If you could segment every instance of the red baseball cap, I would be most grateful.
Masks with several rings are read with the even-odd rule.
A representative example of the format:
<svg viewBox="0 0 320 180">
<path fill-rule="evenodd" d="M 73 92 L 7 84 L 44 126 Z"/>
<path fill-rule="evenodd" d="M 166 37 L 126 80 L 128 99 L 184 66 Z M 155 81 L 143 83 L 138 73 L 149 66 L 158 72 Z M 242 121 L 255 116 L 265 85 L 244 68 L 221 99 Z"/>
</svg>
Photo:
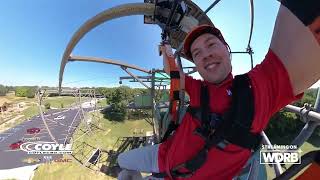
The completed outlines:
<svg viewBox="0 0 320 180">
<path fill-rule="evenodd" d="M 191 50 L 191 46 L 195 39 L 196 39 L 203 34 L 208 33 L 212 34 L 214 35 L 224 43 L 228 48 L 230 51 L 230 48 L 228 44 L 226 42 L 222 34 L 221 34 L 220 30 L 211 25 L 201 25 L 196 27 L 188 33 L 184 41 L 183 50 L 184 50 L 184 54 L 188 60 L 193 61 L 192 58 Z"/>
</svg>

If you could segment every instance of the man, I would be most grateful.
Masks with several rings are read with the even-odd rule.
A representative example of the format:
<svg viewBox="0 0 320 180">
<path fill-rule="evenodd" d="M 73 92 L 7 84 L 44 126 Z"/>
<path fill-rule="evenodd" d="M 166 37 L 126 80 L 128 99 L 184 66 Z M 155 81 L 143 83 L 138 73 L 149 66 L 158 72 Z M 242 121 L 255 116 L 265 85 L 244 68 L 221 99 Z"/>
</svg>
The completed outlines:
<svg viewBox="0 0 320 180">
<path fill-rule="evenodd" d="M 320 48 L 317 42 L 318 35 L 315 27 L 314 19 L 308 23 L 301 24 L 290 11 L 286 6 L 281 6 L 279 12 L 270 48 L 263 62 L 245 75 L 252 100 L 254 108 L 248 132 L 253 137 L 258 135 L 267 125 L 269 118 L 280 109 L 291 102 L 300 98 L 302 92 L 318 80 L 320 76 L 320 72 L 315 66 L 319 67 Z M 168 179 L 194 179 L 198 180 L 217 179 L 231 179 L 239 173 L 252 154 L 252 148 L 247 148 L 236 143 L 226 143 L 222 146 L 216 145 L 204 150 L 207 145 L 206 138 L 197 130 L 203 126 L 202 121 L 191 112 L 187 112 L 178 128 L 172 137 L 160 144 L 132 150 L 119 155 L 118 160 L 120 167 L 132 170 L 157 173 L 154 177 Z M 238 93 L 232 89 L 235 81 L 231 73 L 230 48 L 217 28 L 207 25 L 202 25 L 189 32 L 184 42 L 184 52 L 187 58 L 194 63 L 204 81 L 196 80 L 188 76 L 180 76 L 185 80 L 183 85 L 190 98 L 190 107 L 202 107 L 203 86 L 207 88 L 208 94 L 209 112 L 220 115 L 225 114 L 230 108 L 233 102 L 232 93 Z M 245 106 L 249 106 L 251 100 L 241 102 Z M 204 159 L 198 155 L 204 152 Z M 196 160 L 191 163 L 186 167 L 190 160 Z"/>
</svg>

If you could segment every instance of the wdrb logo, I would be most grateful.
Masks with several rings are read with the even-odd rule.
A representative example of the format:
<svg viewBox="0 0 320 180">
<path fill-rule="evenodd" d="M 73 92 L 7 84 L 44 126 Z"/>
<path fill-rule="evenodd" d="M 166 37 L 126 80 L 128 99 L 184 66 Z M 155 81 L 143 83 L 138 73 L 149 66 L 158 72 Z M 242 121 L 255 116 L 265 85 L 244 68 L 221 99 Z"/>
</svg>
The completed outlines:
<svg viewBox="0 0 320 180">
<path fill-rule="evenodd" d="M 301 164 L 301 151 L 291 150 L 280 151 L 278 150 L 261 150 L 260 153 L 260 164 L 277 164 L 275 163 L 284 164 Z"/>
<path fill-rule="evenodd" d="M 57 144 L 54 142 L 27 142 L 20 145 L 20 149 L 28 153 L 29 154 L 72 154 L 72 145 L 70 144 Z"/>
</svg>

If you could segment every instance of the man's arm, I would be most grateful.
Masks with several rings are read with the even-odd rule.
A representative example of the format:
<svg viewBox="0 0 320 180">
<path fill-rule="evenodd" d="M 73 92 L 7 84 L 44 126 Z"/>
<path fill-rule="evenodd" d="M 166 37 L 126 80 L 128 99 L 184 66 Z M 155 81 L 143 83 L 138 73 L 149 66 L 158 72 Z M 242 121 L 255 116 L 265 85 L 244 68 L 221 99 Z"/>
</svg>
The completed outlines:
<svg viewBox="0 0 320 180">
<path fill-rule="evenodd" d="M 282 62 L 288 73 L 294 95 L 297 95 L 304 91 L 317 81 L 320 77 L 320 0 L 311 0 L 307 1 L 295 0 L 283 0 L 279 10 L 271 43 L 270 48 Z"/>
</svg>

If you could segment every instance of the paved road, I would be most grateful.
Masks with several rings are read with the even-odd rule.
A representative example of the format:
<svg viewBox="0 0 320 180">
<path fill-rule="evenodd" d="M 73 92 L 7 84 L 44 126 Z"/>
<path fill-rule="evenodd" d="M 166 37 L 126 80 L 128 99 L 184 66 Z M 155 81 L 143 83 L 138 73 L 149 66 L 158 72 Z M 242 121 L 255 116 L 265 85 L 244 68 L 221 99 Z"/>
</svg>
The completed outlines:
<svg viewBox="0 0 320 180">
<path fill-rule="evenodd" d="M 29 164 L 22 161 L 27 158 L 31 158 L 40 159 L 38 163 L 42 163 L 46 161 L 44 156 L 52 156 L 52 160 L 57 159 L 62 157 L 62 155 L 38 155 L 28 154 L 20 149 L 12 150 L 9 145 L 23 139 L 26 143 L 26 141 L 34 142 L 41 141 L 52 142 L 48 132 L 40 116 L 36 116 L 27 121 L 26 121 L 0 134 L 0 169 L 8 169 L 20 167 L 37 163 L 33 163 Z M 71 137 L 74 131 L 80 122 L 81 118 L 80 117 L 81 110 L 80 112 L 78 108 L 74 109 L 56 109 L 48 111 L 45 115 L 46 121 L 51 132 L 54 137 L 59 143 L 63 144 L 66 138 L 67 137 Z M 40 132 L 35 134 L 28 134 L 26 130 L 30 128 L 40 128 Z M 55 116 L 56 117 L 60 115 L 65 116 L 65 119 L 58 120 L 54 120 Z M 93 108 L 84 108 L 85 111 L 89 111 Z"/>
</svg>

